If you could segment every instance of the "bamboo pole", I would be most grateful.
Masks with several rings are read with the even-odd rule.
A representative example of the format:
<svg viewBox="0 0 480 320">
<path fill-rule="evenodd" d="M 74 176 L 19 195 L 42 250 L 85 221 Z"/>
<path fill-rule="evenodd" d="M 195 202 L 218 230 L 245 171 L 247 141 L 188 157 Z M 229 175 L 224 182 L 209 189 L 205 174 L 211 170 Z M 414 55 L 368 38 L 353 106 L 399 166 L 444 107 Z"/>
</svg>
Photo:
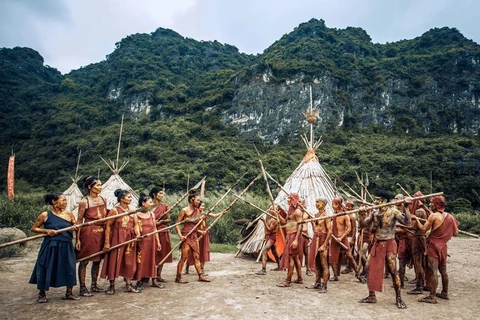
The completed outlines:
<svg viewBox="0 0 480 320">
<path fill-rule="evenodd" d="M 276 212 L 276 208 L 273 196 L 270 189 L 269 182 L 267 177 L 265 168 L 264 168 L 262 160 L 260 159 L 260 155 L 258 151 L 255 146 L 255 148 L 259 157 L 259 162 L 262 173 L 262 175 L 265 181 L 267 191 L 269 195 L 271 202 L 272 207 Z M 286 243 L 286 239 L 284 233 L 281 231 L 280 233 L 284 242 Z M 280 220 L 278 216 L 276 216 L 276 219 L 279 226 L 280 224 Z"/>
<path fill-rule="evenodd" d="M 309 219 L 304 220 L 299 222 L 291 223 L 280 227 L 284 228 L 288 225 L 289 226 L 297 224 L 307 223 L 309 222 L 323 220 L 330 218 L 346 215 L 363 211 L 376 209 L 388 206 L 397 205 L 405 202 L 405 199 L 401 199 L 403 200 L 399 200 L 388 202 L 383 204 L 375 205 L 369 207 L 356 209 L 339 213 L 337 213 L 334 215 L 320 217 Z M 427 195 L 417 197 L 413 197 L 412 200 L 420 200 L 432 197 L 439 195 L 443 195 L 443 192 L 438 192 L 440 193 L 435 193 Z"/>
<path fill-rule="evenodd" d="M 480 236 L 475 234 L 471 233 L 458 229 L 458 232 L 461 234 L 469 236 L 475 238 L 480 238 Z M 411 197 L 409 193 L 398 183 L 396 185 L 400 187 L 403 192 L 408 196 Z M 432 212 L 428 207 L 423 204 L 423 206 L 422 206 L 426 211 L 428 214 L 432 214 Z M 420 218 L 416 218 L 422 222 L 426 222 L 427 220 Z"/>
<path fill-rule="evenodd" d="M 276 219 L 278 218 L 272 215 L 267 211 L 259 207 L 245 199 L 239 196 L 234 194 L 234 198 L 235 197 L 241 200 L 247 204 L 251 206 L 261 212 L 271 217 L 272 218 Z M 261 219 L 262 215 L 259 216 L 250 223 L 254 223 Z"/>
<path fill-rule="evenodd" d="M 360 202 L 365 203 L 365 199 L 364 201 L 363 198 L 356 192 L 338 176 L 336 175 L 335 177 L 345 186 L 352 192 L 356 195 L 357 199 L 356 200 Z"/>
<path fill-rule="evenodd" d="M 208 232 L 219 220 L 224 215 L 231 209 L 236 202 L 238 202 L 238 200 L 237 198 L 232 201 L 210 225 L 206 228 L 205 232 Z M 260 174 L 256 176 L 250 183 L 240 194 L 240 196 L 241 196 L 247 192 L 250 188 L 261 176 L 261 174 Z M 198 238 L 200 239 L 203 237 L 202 235 Z"/>
<path fill-rule="evenodd" d="M 109 220 L 118 218 L 140 212 L 144 212 L 146 211 L 155 209 L 158 205 L 156 205 L 149 208 L 139 208 L 133 211 L 126 212 L 112 216 L 108 216 L 103 218 L 79 224 L 76 224 L 69 227 L 57 230 L 56 231 L 57 234 L 68 231 L 75 230 L 82 227 L 91 225 L 96 224 L 100 222 L 104 222 Z M 47 234 L 41 234 L 34 236 L 17 240 L 11 242 L 0 244 L 0 248 L 3 248 L 12 245 L 26 242 L 42 238 L 47 236 Z M 180 203 L 188 194 L 188 192 L 182 196 L 175 204 L 166 211 L 167 214 Z M 205 177 L 197 184 L 199 186 Z"/>
<path fill-rule="evenodd" d="M 331 236 L 333 240 L 335 240 L 343 249 L 348 250 L 348 248 L 345 244 L 341 242 L 339 238 L 335 237 L 333 234 Z"/>
<path fill-rule="evenodd" d="M 267 172 L 266 173 L 269 178 L 270 179 L 281 188 L 282 191 L 289 195 L 288 191 L 285 190 L 281 184 L 277 181 Z M 308 211 L 304 205 L 299 202 L 299 206 L 311 217 L 313 218 L 315 216 Z"/>
<path fill-rule="evenodd" d="M 355 171 L 357 178 L 357 180 L 366 193 L 373 202 L 374 200 L 374 199 L 361 179 L 356 171 Z"/>
</svg>

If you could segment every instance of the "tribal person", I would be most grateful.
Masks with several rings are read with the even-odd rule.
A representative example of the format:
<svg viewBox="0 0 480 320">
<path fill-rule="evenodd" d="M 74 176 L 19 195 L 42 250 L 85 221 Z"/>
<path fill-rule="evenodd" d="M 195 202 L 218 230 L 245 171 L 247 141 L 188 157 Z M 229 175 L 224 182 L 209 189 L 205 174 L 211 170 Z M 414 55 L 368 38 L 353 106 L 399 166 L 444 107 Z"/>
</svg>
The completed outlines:
<svg viewBox="0 0 480 320">
<path fill-rule="evenodd" d="M 47 194 L 44 198 L 46 203 L 52 206 L 51 210 L 41 213 L 38 217 L 31 229 L 32 232 L 46 234 L 39 250 L 38 255 L 29 283 L 36 284 L 39 291 L 37 302 L 42 303 L 48 302 L 46 294 L 50 287 L 59 287 L 66 286 L 65 300 L 78 300 L 79 298 L 73 295 L 73 288 L 76 284 L 76 278 L 75 274 L 76 264 L 74 247 L 72 243 L 73 235 L 72 231 L 57 233 L 57 230 L 70 227 L 76 224 L 74 215 L 70 212 L 65 212 L 67 205 L 67 200 L 65 196 L 56 192 L 55 194 Z"/>
<path fill-rule="evenodd" d="M 302 233 L 300 238 L 299 239 L 299 244 L 302 249 L 301 251 L 300 258 L 301 264 L 303 260 L 303 257 L 305 261 L 306 273 L 307 276 L 313 276 L 313 269 L 308 268 L 310 267 L 309 258 L 309 254 L 311 242 L 311 240 L 308 234 L 308 224 L 303 224 L 302 227 Z M 302 219 L 305 220 L 310 218 L 309 214 L 304 210 L 305 206 L 305 202 L 303 199 L 298 203 L 300 203 L 300 207 L 303 213 Z"/>
<path fill-rule="evenodd" d="M 375 211 L 368 217 L 364 221 L 364 226 L 368 227 L 375 223 L 377 224 L 374 241 L 370 254 L 368 265 L 368 272 L 367 279 L 369 294 L 366 298 L 359 300 L 360 303 L 377 303 L 375 291 L 382 292 L 385 264 L 385 262 L 391 275 L 396 295 L 396 303 L 397 307 L 402 309 L 407 307 L 401 297 L 401 284 L 399 276 L 396 269 L 396 258 L 397 248 L 395 240 L 395 227 L 397 221 L 405 225 L 409 225 L 411 220 L 408 210 L 405 215 L 395 208 L 386 206 Z M 390 200 L 390 195 L 387 191 L 379 190 L 375 197 L 374 205 L 385 204 Z"/>
<path fill-rule="evenodd" d="M 161 245 L 161 250 L 156 252 L 155 260 L 157 276 L 156 279 L 157 283 L 166 282 L 166 281 L 161 275 L 163 268 L 164 263 L 172 263 L 173 259 L 171 254 L 166 258 L 167 253 L 168 255 L 172 249 L 170 235 L 169 231 L 167 227 L 171 220 L 169 213 L 170 207 L 166 204 L 162 202 L 164 195 L 164 191 L 162 187 L 153 187 L 149 194 L 153 201 L 153 203 L 156 207 L 154 211 L 155 218 L 156 222 L 156 226 L 157 230 L 164 229 L 166 230 L 158 232 Z M 162 265 L 159 263 L 163 261 Z"/>
<path fill-rule="evenodd" d="M 350 233 L 351 227 L 350 216 L 343 215 L 341 216 L 334 216 L 332 220 L 332 239 L 330 245 L 330 253 L 329 251 L 330 264 L 334 274 L 330 281 L 339 281 L 339 275 L 340 253 L 344 252 L 347 258 L 353 266 L 355 271 L 355 275 L 360 282 L 364 283 L 365 280 L 359 276 L 358 271 L 357 264 L 354 259 L 350 249 L 350 245 L 346 236 Z M 343 205 L 343 201 L 341 197 L 337 197 L 332 200 L 332 207 L 336 214 L 345 212 L 345 209 Z M 343 248 L 339 243 L 343 243 L 347 249 Z"/>
<path fill-rule="evenodd" d="M 289 209 L 286 218 L 284 218 L 279 214 L 280 223 L 285 226 L 286 238 L 286 242 L 281 262 L 281 269 L 288 269 L 286 280 L 277 285 L 279 287 L 291 287 L 293 273 L 295 267 L 297 274 L 297 279 L 292 282 L 296 283 L 303 284 L 300 255 L 302 249 L 299 244 L 302 230 L 302 224 L 301 224 L 303 213 L 299 206 L 300 199 L 298 193 L 289 193 L 288 199 Z"/>
<path fill-rule="evenodd" d="M 205 270 L 205 263 L 210 261 L 210 233 L 207 229 L 206 219 L 203 219 L 201 224 L 197 227 L 197 234 L 199 246 L 199 259 L 201 267 L 202 272 L 206 277 Z M 190 251 L 186 264 L 186 270 L 185 274 L 189 274 L 189 266 L 195 264 L 193 256 L 193 251 Z M 201 200 L 198 205 L 199 214 L 202 214 L 205 209 L 205 203 Z M 219 217 L 222 213 L 213 214 L 208 212 L 207 217 L 215 218 Z"/>
<path fill-rule="evenodd" d="M 414 217 L 420 230 L 424 232 L 431 231 L 427 239 L 427 245 L 426 256 L 427 260 L 426 271 L 426 275 L 427 285 L 430 289 L 430 295 L 418 300 L 420 302 L 433 303 L 437 303 L 436 297 L 448 300 L 448 291 L 449 281 L 446 267 L 447 259 L 447 243 L 452 237 L 458 235 L 458 221 L 450 214 L 445 211 L 446 202 L 443 196 L 436 196 L 430 199 L 430 208 L 432 212 L 425 224 L 422 224 L 417 217 Z M 438 284 L 438 271 L 440 272 L 442 280 L 442 290 L 440 294 L 436 292 Z"/>
<path fill-rule="evenodd" d="M 422 294 L 425 283 L 425 274 L 424 267 L 425 261 L 426 239 L 425 233 L 419 229 L 416 220 L 412 218 L 412 226 L 414 231 L 414 235 L 412 239 L 412 252 L 414 265 L 415 275 L 416 275 L 415 280 L 416 288 L 407 292 L 407 294 Z M 427 220 L 427 214 L 423 207 L 424 207 L 422 200 L 414 200 L 410 203 L 410 198 L 406 198 L 410 212 L 419 218 Z M 424 196 L 419 190 L 412 197 Z"/>
<path fill-rule="evenodd" d="M 84 183 L 84 187 L 88 194 L 80 201 L 78 209 L 78 223 L 82 223 L 97 220 L 106 217 L 107 213 L 107 202 L 105 198 L 100 195 L 102 189 L 102 185 L 101 181 L 91 176 L 85 178 Z M 77 230 L 76 244 L 75 247 L 77 251 L 76 256 L 77 260 L 86 257 L 95 253 L 103 251 L 105 221 L 100 223 L 82 227 Z M 103 255 L 98 255 L 94 257 L 79 263 L 78 270 L 78 275 L 80 287 L 80 296 L 91 297 L 93 292 L 105 292 L 105 290 L 99 287 L 97 283 L 100 271 L 100 265 Z M 92 261 L 91 274 L 91 287 L 89 292 L 86 286 L 86 269 L 89 261 Z"/>
<path fill-rule="evenodd" d="M 270 207 L 268 211 L 272 216 L 266 215 L 265 219 L 259 219 L 264 223 L 265 229 L 265 244 L 261 252 L 262 262 L 262 269 L 254 274 L 261 275 L 266 275 L 266 268 L 268 256 L 267 255 L 270 249 L 271 250 L 277 264 L 277 270 L 280 270 L 280 259 L 276 249 L 276 245 L 275 245 L 277 238 L 278 224 L 278 220 L 275 218 L 278 214 L 274 207 Z"/>
<path fill-rule="evenodd" d="M 412 251 L 412 240 L 413 236 L 412 232 L 408 229 L 404 228 L 396 228 L 396 234 L 399 240 L 398 247 L 398 253 L 399 267 L 398 272 L 400 279 L 401 284 L 401 288 L 405 288 L 404 287 L 405 276 L 407 264 L 411 268 L 413 258 Z M 405 212 L 410 209 L 405 205 L 405 201 L 401 203 L 396 205 L 398 210 L 405 215 Z M 404 200 L 405 198 L 403 194 L 397 194 L 393 200 Z M 409 211 L 410 215 L 412 214 L 412 211 Z"/>
<path fill-rule="evenodd" d="M 331 228 L 332 218 L 320 220 L 311 221 L 314 233 L 310 250 L 309 262 L 311 265 L 310 267 L 316 272 L 316 279 L 315 283 L 307 288 L 312 289 L 319 289 L 319 293 L 327 293 L 327 285 L 329 277 L 328 252 L 329 243 L 332 233 L 332 226 Z M 316 207 L 318 211 L 314 218 L 321 217 L 326 217 L 327 215 L 325 208 L 328 201 L 325 197 L 316 198 Z"/>
<path fill-rule="evenodd" d="M 364 220 L 371 214 L 371 210 L 368 210 L 363 203 L 360 203 L 360 209 L 365 209 L 358 212 L 359 220 L 358 218 L 359 224 L 359 238 L 357 243 L 358 247 L 358 251 L 361 256 L 360 259 L 362 267 L 362 271 L 360 275 L 366 277 L 367 273 L 367 257 L 370 250 L 373 244 L 373 235 L 370 227 L 364 226 Z"/>
<path fill-rule="evenodd" d="M 195 190 L 189 190 L 188 201 L 189 205 L 181 210 L 177 219 L 177 223 L 184 221 L 182 229 L 177 224 L 176 229 L 181 242 L 181 257 L 178 263 L 175 282 L 184 284 L 189 282 L 182 278 L 181 273 L 185 263 L 186 262 L 191 251 L 193 255 L 195 268 L 198 275 L 198 281 L 205 282 L 210 282 L 210 280 L 206 278 L 202 271 L 199 258 L 200 250 L 199 252 L 198 238 L 196 230 L 191 232 L 200 219 L 200 212 L 198 208 L 200 200 Z"/>
<path fill-rule="evenodd" d="M 137 267 L 134 278 L 137 280 L 136 285 L 136 289 L 143 289 L 143 284 L 147 284 L 151 278 L 152 280 L 151 287 L 162 288 L 166 287 L 157 281 L 156 278 L 157 277 L 155 260 L 157 252 L 161 251 L 161 245 L 158 233 L 156 233 L 152 236 L 143 237 L 138 243 L 137 250 Z M 154 213 L 148 210 L 153 204 L 153 202 L 149 195 L 142 193 L 139 197 L 138 207 L 145 209 L 145 212 L 137 212 L 139 230 L 141 237 L 156 231 L 156 222 Z"/>
<path fill-rule="evenodd" d="M 355 213 L 353 213 L 348 216 L 350 217 L 351 229 L 350 233 L 347 236 L 348 241 L 350 245 L 350 249 L 352 256 L 355 256 L 355 251 L 357 236 L 357 219 Z M 341 271 L 341 274 L 346 274 L 350 273 L 355 270 L 354 269 L 352 264 L 350 260 L 347 260 L 347 265 L 345 269 Z M 346 210 L 349 211 L 354 210 L 354 203 L 351 201 L 346 201 L 345 206 Z"/>
<path fill-rule="evenodd" d="M 136 241 L 109 251 L 111 247 L 139 237 L 140 235 L 137 213 L 118 218 L 108 220 L 106 224 L 105 235 L 105 239 L 103 251 L 108 252 L 105 256 L 102 268 L 101 277 L 109 280 L 110 284 L 106 294 L 111 295 L 115 294 L 115 279 L 119 277 L 123 277 L 126 285 L 126 292 L 138 293 L 139 291 L 132 287 L 131 281 L 134 277 L 137 267 L 137 246 Z M 118 205 L 110 210 L 108 214 L 109 217 L 124 213 L 133 211 L 134 209 L 130 204 L 132 200 L 132 195 L 128 190 L 118 189 L 113 192 L 118 201 Z"/>
</svg>

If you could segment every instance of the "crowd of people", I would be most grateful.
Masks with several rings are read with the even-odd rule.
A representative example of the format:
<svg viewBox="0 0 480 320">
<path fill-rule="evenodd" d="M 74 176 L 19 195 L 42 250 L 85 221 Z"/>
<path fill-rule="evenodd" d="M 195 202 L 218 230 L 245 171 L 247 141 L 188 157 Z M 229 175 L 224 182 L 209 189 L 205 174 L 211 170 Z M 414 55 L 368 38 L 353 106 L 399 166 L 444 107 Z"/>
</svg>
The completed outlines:
<svg viewBox="0 0 480 320">
<path fill-rule="evenodd" d="M 443 196 L 431 197 L 429 208 L 421 201 L 415 198 L 423 196 L 419 191 L 412 197 L 406 197 L 401 194 L 395 196 L 395 205 L 388 205 L 392 195 L 381 189 L 375 195 L 373 204 L 374 210 L 365 205 L 365 201 L 359 201 L 359 208 L 354 210 L 355 203 L 348 201 L 344 205 L 342 197 L 334 198 L 331 203 L 335 215 L 329 216 L 326 212 L 327 198 L 323 197 L 316 198 L 316 207 L 318 211 L 313 218 L 305 219 L 306 208 L 297 194 L 291 193 L 288 198 L 288 213 L 279 208 L 270 208 L 264 221 L 265 227 L 265 245 L 262 251 L 262 268 L 256 275 L 265 275 L 268 249 L 272 251 L 279 267 L 271 270 L 287 270 L 286 279 L 277 287 L 290 287 L 292 283 L 303 284 L 302 265 L 305 259 L 306 274 L 312 270 L 316 275 L 315 283 L 305 288 L 316 289 L 321 293 L 326 293 L 328 281 L 340 281 L 340 274 L 347 274 L 353 272 L 360 283 L 367 283 L 369 294 L 359 303 L 376 303 L 376 292 L 382 292 L 384 279 L 391 275 L 397 307 L 401 309 L 407 307 L 401 296 L 401 290 L 406 284 L 405 270 L 407 266 L 414 267 L 416 278 L 411 281 L 416 287 L 407 294 L 421 294 L 425 291 L 429 292 L 428 296 L 420 298 L 418 302 L 437 303 L 436 298 L 448 299 L 448 277 L 446 269 L 447 243 L 452 237 L 458 235 L 458 223 L 454 217 L 445 211 L 446 202 Z M 278 230 L 282 230 L 285 243 L 283 254 L 279 260 L 276 245 Z M 313 236 L 310 240 L 303 236 L 306 223 L 312 224 Z M 442 292 L 436 293 L 438 282 L 437 277 L 438 271 L 442 279 Z M 346 260 L 346 268 L 340 272 L 342 257 Z M 306 255 L 303 249 L 307 241 L 309 251 Z M 295 270 L 297 279 L 292 279 Z"/>
<path fill-rule="evenodd" d="M 79 299 L 72 290 L 77 283 L 75 263 L 79 262 L 78 269 L 79 296 L 90 297 L 95 293 L 116 294 L 116 279 L 123 278 L 126 293 L 141 293 L 148 284 L 155 288 L 163 288 L 166 281 L 162 276 L 163 264 L 173 262 L 172 249 L 168 224 L 171 222 L 169 206 L 162 202 L 164 195 L 163 187 L 155 187 L 147 194 L 141 193 L 136 207 L 132 202 L 132 195 L 129 190 L 117 189 L 114 194 L 117 200 L 117 205 L 107 211 L 107 200 L 101 195 L 102 185 L 100 180 L 93 177 L 88 177 L 83 181 L 86 194 L 79 203 L 77 220 L 71 212 L 65 211 L 67 204 L 66 196 L 58 193 L 45 195 L 45 201 L 51 209 L 40 214 L 32 228 L 32 232 L 45 234 L 31 278 L 29 283 L 36 284 L 39 291 L 38 303 L 48 303 L 46 293 L 50 287 L 67 287 L 64 299 L 73 300 Z M 188 259 L 195 265 L 199 281 L 209 282 L 204 273 L 204 263 L 210 260 L 209 236 L 205 221 L 206 217 L 218 217 L 219 214 L 202 214 L 204 207 L 196 191 L 192 190 L 188 195 L 188 206 L 182 209 L 177 219 L 176 229 L 180 239 L 181 257 L 177 267 L 176 283 L 188 283 L 181 276 L 182 270 Z M 91 284 L 89 290 L 86 284 L 87 267 L 91 261 Z M 105 290 L 98 285 L 98 278 L 109 280 L 109 287 Z M 59 231 L 66 228 L 71 230 Z M 73 236 L 76 231 L 75 241 Z M 198 241 L 199 235 L 202 240 Z"/>
<path fill-rule="evenodd" d="M 354 210 L 355 204 L 340 197 L 332 199 L 333 216 L 326 213 L 328 199 L 322 196 L 315 200 L 317 212 L 313 216 L 306 210 L 303 199 L 293 192 L 288 196 L 288 211 L 272 206 L 260 221 L 265 225 L 265 244 L 261 250 L 262 268 L 256 275 L 267 275 L 267 253 L 271 251 L 277 265 L 272 271 L 287 271 L 286 279 L 276 286 L 289 287 L 294 283 L 303 285 L 302 264 L 305 259 L 306 274 L 315 274 L 315 282 L 307 287 L 326 294 L 328 281 L 340 281 L 340 274 L 353 273 L 360 284 L 367 283 L 368 295 L 359 303 L 376 303 L 376 292 L 382 292 L 384 278 L 392 277 L 397 308 L 407 308 L 401 296 L 401 290 L 405 285 L 405 270 L 407 266 L 415 268 L 414 289 L 407 294 L 423 294 L 424 290 L 430 293 L 419 302 L 437 303 L 436 298 L 448 299 L 447 242 L 458 233 L 458 223 L 453 216 L 444 211 L 446 204 L 443 196 L 431 197 L 429 207 L 415 197 L 423 195 L 419 191 L 412 196 L 395 195 L 395 205 L 388 204 L 392 195 L 380 189 L 375 195 L 373 204 L 359 203 L 359 208 Z M 208 228 L 205 221 L 207 217 L 218 218 L 221 214 L 204 213 L 204 205 L 195 191 L 189 191 L 187 206 L 180 210 L 175 225 L 171 225 L 170 207 L 163 202 L 164 192 L 161 187 L 153 187 L 149 194 L 141 194 L 137 205 L 132 204 L 132 195 L 129 190 L 117 189 L 115 194 L 118 204 L 107 211 L 107 200 L 100 195 L 102 188 L 101 180 L 88 176 L 83 183 L 87 193 L 78 206 L 78 221 L 71 212 L 66 212 L 67 200 L 63 194 L 47 194 L 45 200 L 52 208 L 40 214 L 32 228 L 32 232 L 45 234 L 30 281 L 38 286 L 39 294 L 37 302 L 44 303 L 48 301 L 46 294 L 50 287 L 66 287 L 65 300 L 78 300 L 72 290 L 76 283 L 76 262 L 80 260 L 78 268 L 79 296 L 89 297 L 96 293 L 115 294 L 117 278 L 123 278 L 126 293 L 141 293 L 147 285 L 156 288 L 165 288 L 162 272 L 165 263 L 172 263 L 172 247 L 169 228 L 175 226 L 178 235 L 181 255 L 176 270 L 175 283 L 188 284 L 181 274 L 193 264 L 201 282 L 210 282 L 205 273 L 204 264 L 210 260 Z M 282 254 L 276 251 L 278 234 L 284 238 L 285 246 Z M 86 284 L 87 266 L 92 261 L 90 290 Z M 105 290 L 98 285 L 98 278 L 109 280 L 109 287 Z M 438 272 L 442 280 L 442 292 L 437 292 Z M 308 224 L 312 227 L 314 237 L 309 237 Z M 347 261 L 345 270 L 340 270 L 343 259 Z M 76 231 L 75 244 L 71 241 Z M 70 227 L 69 231 L 58 231 Z"/>
</svg>

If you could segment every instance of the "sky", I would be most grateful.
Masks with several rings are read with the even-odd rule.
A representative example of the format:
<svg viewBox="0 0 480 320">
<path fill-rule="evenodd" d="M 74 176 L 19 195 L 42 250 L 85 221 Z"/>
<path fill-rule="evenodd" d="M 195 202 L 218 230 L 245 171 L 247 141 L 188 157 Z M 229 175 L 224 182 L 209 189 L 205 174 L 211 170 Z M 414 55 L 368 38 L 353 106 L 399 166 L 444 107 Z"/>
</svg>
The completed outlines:
<svg viewBox="0 0 480 320">
<path fill-rule="evenodd" d="M 39 52 L 43 57 L 46 65 L 56 68 L 64 74 L 92 63 L 100 62 L 113 51 L 117 42 L 129 35 L 139 33 L 152 33 L 159 27 L 172 29 L 185 37 L 207 41 L 217 41 L 235 46 L 242 52 L 252 54 L 261 53 L 276 41 L 302 23 L 314 18 L 324 20 L 327 27 L 343 29 L 349 26 L 363 28 L 376 44 L 416 38 L 432 28 L 450 27 L 458 29 L 466 38 L 480 44 L 480 27 L 477 22 L 480 15 L 480 1 L 474 0 L 249 0 L 0 0 L 0 48 L 29 47 Z"/>
</svg>

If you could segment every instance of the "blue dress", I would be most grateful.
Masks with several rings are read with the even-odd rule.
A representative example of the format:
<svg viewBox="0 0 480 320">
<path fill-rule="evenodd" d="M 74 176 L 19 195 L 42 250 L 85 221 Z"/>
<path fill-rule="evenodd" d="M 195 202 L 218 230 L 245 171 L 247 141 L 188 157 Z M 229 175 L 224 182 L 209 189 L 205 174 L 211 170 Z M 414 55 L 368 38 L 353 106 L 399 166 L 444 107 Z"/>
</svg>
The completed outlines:
<svg viewBox="0 0 480 320">
<path fill-rule="evenodd" d="M 47 291 L 51 287 L 76 286 L 76 259 L 74 247 L 72 242 L 73 236 L 72 231 L 66 231 L 54 236 L 46 236 L 43 241 L 40 248 L 35 266 L 32 273 L 29 283 L 36 284 L 38 289 Z M 72 226 L 71 222 L 57 216 L 50 211 L 47 212 L 48 217 L 44 225 L 44 229 L 49 229 L 58 230 Z"/>
</svg>

